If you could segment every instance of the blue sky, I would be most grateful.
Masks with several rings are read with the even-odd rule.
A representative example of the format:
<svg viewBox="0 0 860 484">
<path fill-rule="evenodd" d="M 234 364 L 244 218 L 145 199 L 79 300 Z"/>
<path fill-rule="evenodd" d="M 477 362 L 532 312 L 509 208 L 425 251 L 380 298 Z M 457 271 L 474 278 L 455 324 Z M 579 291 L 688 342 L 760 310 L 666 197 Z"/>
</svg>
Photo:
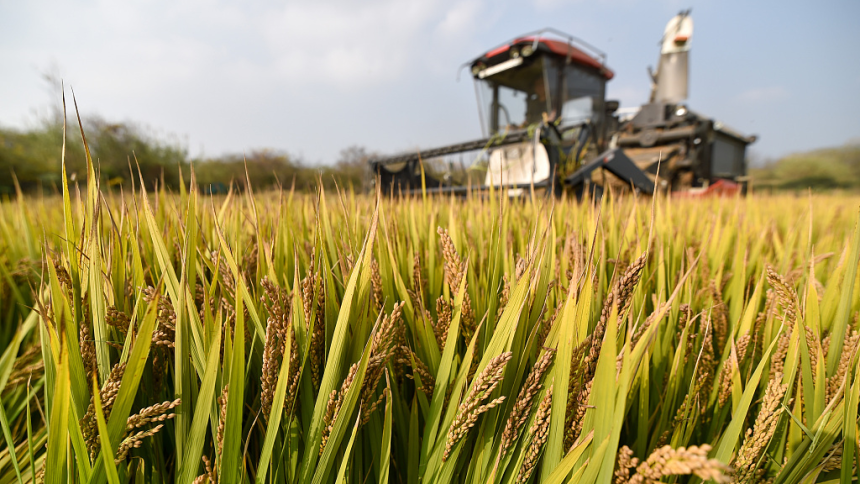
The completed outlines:
<svg viewBox="0 0 860 484">
<path fill-rule="evenodd" d="M 341 149 L 355 144 L 386 153 L 474 139 L 481 136 L 473 85 L 466 71 L 457 83 L 457 67 L 480 53 L 524 32 L 550 26 L 566 31 L 604 50 L 616 77 L 609 84 L 608 97 L 621 100 L 622 107 L 637 106 L 647 99 L 649 84 L 645 68 L 657 62 L 660 36 L 667 21 L 681 9 L 691 8 L 695 26 L 691 57 L 690 107 L 760 139 L 752 148 L 759 158 L 771 158 L 806 149 L 843 144 L 860 136 L 860 4 L 857 0 L 753 2 L 734 1 L 538 0 L 495 2 L 484 0 L 337 0 L 292 2 L 171 0 L 86 1 L 0 0 L 0 126 L 26 127 L 58 101 L 40 75 L 53 69 L 75 90 L 82 113 L 138 122 L 161 136 L 177 137 L 195 155 L 215 155 L 265 147 L 285 150 L 311 163 L 333 163 Z"/>
</svg>

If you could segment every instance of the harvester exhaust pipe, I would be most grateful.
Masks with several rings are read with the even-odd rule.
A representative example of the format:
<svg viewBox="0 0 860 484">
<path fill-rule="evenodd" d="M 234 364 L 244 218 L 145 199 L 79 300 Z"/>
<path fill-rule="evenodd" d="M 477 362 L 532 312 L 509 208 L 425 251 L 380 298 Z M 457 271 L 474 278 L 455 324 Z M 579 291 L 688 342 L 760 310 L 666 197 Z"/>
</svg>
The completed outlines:
<svg viewBox="0 0 860 484">
<path fill-rule="evenodd" d="M 687 99 L 688 95 L 689 63 L 689 53 L 693 29 L 693 23 L 689 10 L 681 12 L 670 20 L 665 28 L 661 44 L 661 54 L 656 74 L 649 71 L 652 81 L 652 87 L 650 99 L 651 103 L 659 103 L 676 104 Z"/>
</svg>

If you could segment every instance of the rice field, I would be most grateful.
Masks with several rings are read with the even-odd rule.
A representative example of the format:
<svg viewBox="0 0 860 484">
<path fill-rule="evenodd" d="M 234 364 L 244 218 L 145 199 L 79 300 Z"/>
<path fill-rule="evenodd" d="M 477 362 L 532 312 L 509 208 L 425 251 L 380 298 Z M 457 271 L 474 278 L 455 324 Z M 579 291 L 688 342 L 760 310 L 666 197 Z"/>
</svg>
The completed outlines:
<svg viewBox="0 0 860 484">
<path fill-rule="evenodd" d="M 650 483 L 695 482 L 780 483 L 849 482 L 856 477 L 860 327 L 858 198 L 819 195 L 697 200 L 606 196 L 600 201 L 557 199 L 510 200 L 497 192 L 487 196 L 382 198 L 350 192 L 235 191 L 217 198 L 194 190 L 120 193 L 99 190 L 92 165 L 88 184 L 62 186 L 62 196 L 11 199 L 0 203 L 0 483 L 453 483 Z"/>
</svg>

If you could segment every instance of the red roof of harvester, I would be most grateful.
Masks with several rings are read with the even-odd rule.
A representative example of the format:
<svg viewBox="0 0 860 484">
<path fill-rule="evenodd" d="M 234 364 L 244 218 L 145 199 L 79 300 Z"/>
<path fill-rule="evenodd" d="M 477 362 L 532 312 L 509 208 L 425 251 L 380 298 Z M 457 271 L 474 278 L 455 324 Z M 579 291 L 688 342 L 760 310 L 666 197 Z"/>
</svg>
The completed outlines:
<svg viewBox="0 0 860 484">
<path fill-rule="evenodd" d="M 574 62 L 595 68 L 599 70 L 607 80 L 614 78 L 614 73 L 599 61 L 576 47 L 563 41 L 539 37 L 536 39 L 548 48 L 552 53 L 570 58 Z M 516 39 L 509 44 L 504 45 L 486 53 L 485 57 L 490 58 L 502 53 L 506 52 L 514 45 L 522 43 L 530 43 L 535 41 L 535 37 L 530 36 Z"/>
</svg>

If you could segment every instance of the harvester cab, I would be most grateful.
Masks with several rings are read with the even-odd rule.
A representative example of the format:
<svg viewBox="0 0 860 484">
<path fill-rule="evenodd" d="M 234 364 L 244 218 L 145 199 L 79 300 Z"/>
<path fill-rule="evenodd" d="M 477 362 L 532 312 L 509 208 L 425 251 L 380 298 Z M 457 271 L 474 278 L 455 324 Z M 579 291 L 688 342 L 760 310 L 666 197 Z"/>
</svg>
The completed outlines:
<svg viewBox="0 0 860 484">
<path fill-rule="evenodd" d="M 557 194 L 568 190 L 580 196 L 587 192 L 600 194 L 607 187 L 651 193 L 660 166 L 660 189 L 702 192 L 719 179 L 721 189 L 734 189 L 745 174 L 744 148 L 755 138 L 747 138 L 706 117 L 694 113 L 686 108 L 689 46 L 692 34 L 692 20 L 685 11 L 672 19 L 665 29 L 657 72 L 652 74 L 652 91 L 650 101 L 625 118 L 618 110 L 619 102 L 605 100 L 606 83 L 614 77 L 603 52 L 575 37 L 550 28 L 521 36 L 488 51 L 463 66 L 469 68 L 475 84 L 483 138 L 436 149 L 411 152 L 370 160 L 371 170 L 384 191 L 394 192 L 420 190 L 458 193 L 504 186 L 510 196 L 541 191 Z"/>
<path fill-rule="evenodd" d="M 483 134 L 490 141 L 483 185 L 538 185 L 544 188 L 578 167 L 583 159 L 591 159 L 607 147 L 608 136 L 616 127 L 612 114 L 618 106 L 617 102 L 605 102 L 606 83 L 614 75 L 605 65 L 606 54 L 574 37 L 548 28 L 513 40 L 488 52 L 468 63 L 475 82 Z"/>
<path fill-rule="evenodd" d="M 513 196 L 528 190 L 561 190 L 562 175 L 573 172 L 584 159 L 592 158 L 606 147 L 609 133 L 616 129 L 611 114 L 618 104 L 604 102 L 606 83 L 614 75 L 604 64 L 605 54 L 573 37 L 551 29 L 544 29 L 512 40 L 488 51 L 465 65 L 469 68 L 475 83 L 483 138 L 468 142 L 420 152 L 412 152 L 371 160 L 371 170 L 385 191 L 415 190 L 423 187 L 431 192 L 464 193 L 468 190 L 505 186 Z"/>
</svg>

